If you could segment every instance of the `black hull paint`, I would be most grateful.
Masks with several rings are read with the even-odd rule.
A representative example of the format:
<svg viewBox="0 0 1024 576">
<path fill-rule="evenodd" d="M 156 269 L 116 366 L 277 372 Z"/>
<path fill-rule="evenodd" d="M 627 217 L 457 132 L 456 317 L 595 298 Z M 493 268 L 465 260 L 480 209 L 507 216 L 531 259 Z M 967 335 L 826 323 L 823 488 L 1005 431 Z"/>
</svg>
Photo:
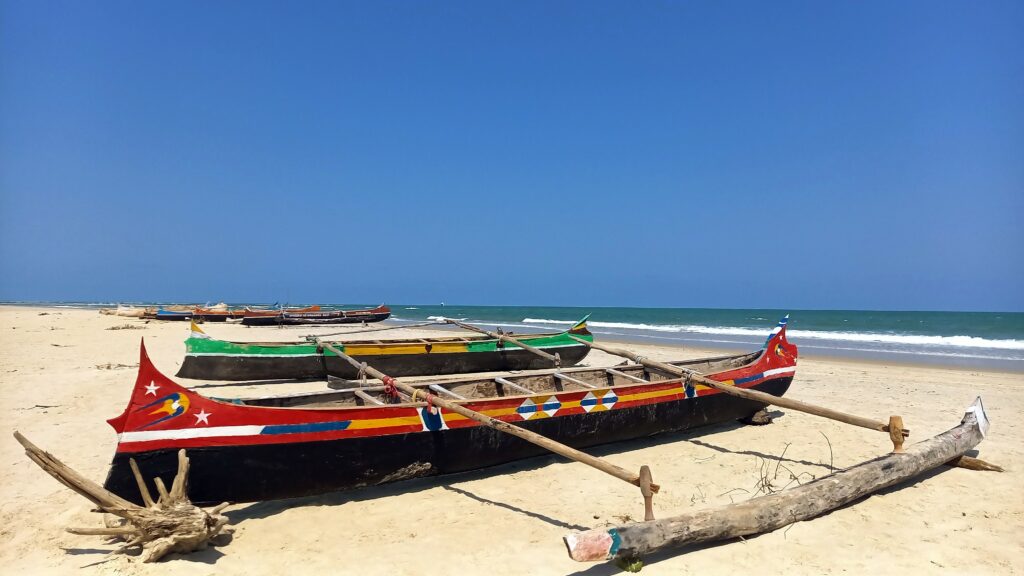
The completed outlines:
<svg viewBox="0 0 1024 576">
<path fill-rule="evenodd" d="M 245 357 L 224 355 L 220 356 L 186 356 L 176 376 L 182 378 L 229 381 L 325 378 L 325 374 L 339 378 L 354 379 L 358 376 L 355 367 L 335 356 L 311 356 L 294 358 L 280 357 Z M 530 370 L 552 368 L 551 362 L 523 349 L 516 348 L 492 352 L 476 352 L 372 355 L 356 356 L 357 360 L 364 362 L 393 377 L 457 374 L 475 372 Z M 559 354 L 563 367 L 574 366 L 590 352 L 588 347 L 580 345 L 555 349 Z"/>
<path fill-rule="evenodd" d="M 383 321 L 390 317 L 390 311 L 385 313 L 363 314 L 352 316 L 320 317 L 313 316 L 324 313 L 313 313 L 309 316 L 304 316 L 300 314 L 280 316 L 268 316 L 244 317 L 241 324 L 248 326 L 270 326 L 293 325 L 324 325 L 370 323 Z"/>
<path fill-rule="evenodd" d="M 484 468 L 543 454 L 547 451 L 523 440 L 483 426 L 452 430 L 274 445 L 195 448 L 187 450 L 191 461 L 188 494 L 196 504 L 259 501 L 312 495 L 420 477 L 454 473 Z M 747 416 L 762 408 L 763 404 L 719 393 L 709 396 L 585 414 L 554 417 L 520 423 L 525 428 L 577 448 L 583 448 L 721 423 Z M 128 460 L 135 457 L 145 478 L 160 477 L 167 483 L 173 479 L 177 466 L 175 449 L 131 454 L 116 454 L 104 487 L 129 500 L 142 504 Z M 792 377 L 769 380 L 753 388 L 779 396 L 785 394 Z"/>
</svg>

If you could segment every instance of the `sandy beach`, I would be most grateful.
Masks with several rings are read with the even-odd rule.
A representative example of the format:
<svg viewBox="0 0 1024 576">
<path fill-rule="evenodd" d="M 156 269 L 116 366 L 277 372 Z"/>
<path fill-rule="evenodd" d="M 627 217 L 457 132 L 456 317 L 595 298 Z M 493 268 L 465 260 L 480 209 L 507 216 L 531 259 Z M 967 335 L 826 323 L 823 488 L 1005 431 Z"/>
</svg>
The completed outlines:
<svg viewBox="0 0 1024 576">
<path fill-rule="evenodd" d="M 638 491 L 583 465 L 547 456 L 483 471 L 287 501 L 234 505 L 227 512 L 237 532 L 227 545 L 149 565 L 131 557 L 106 555 L 114 547 L 99 537 L 67 534 L 65 526 L 100 526 L 101 519 L 80 496 L 63 487 L 28 460 L 10 435 L 15 429 L 88 477 L 102 483 L 115 448 L 115 435 L 105 421 L 122 412 L 134 381 L 141 336 L 159 370 L 172 376 L 181 364 L 188 324 L 151 322 L 101 315 L 94 310 L 0 306 L 3 334 L 0 356 L 0 408 L 6 436 L 0 443 L 3 461 L 0 506 L 0 563 L 8 573 L 153 574 L 278 574 L 282 573 L 437 574 L 613 574 L 621 571 L 612 564 L 579 564 L 569 559 L 560 538 L 568 532 L 643 517 Z M 944 468 L 817 519 L 753 538 L 648 557 L 642 574 L 714 574 L 730 572 L 765 574 L 1024 574 L 1024 425 L 1024 374 L 831 359 L 802 355 L 789 397 L 875 418 L 902 415 L 914 443 L 955 426 L 974 397 L 982 395 L 993 427 L 979 449 L 979 456 L 1008 469 L 1003 474 Z M 648 464 L 663 491 L 654 500 L 658 517 L 752 498 L 765 460 L 770 463 L 772 483 L 779 489 L 885 453 L 892 447 L 886 435 L 791 411 L 775 410 L 775 423 L 761 427 L 730 424 L 607 446 L 591 451 L 630 470 Z M 289 383 L 256 387 L 181 380 L 182 384 L 216 396 L 250 396 L 322 389 L 323 383 Z M 237 325 L 208 324 L 207 331 L 214 337 L 239 340 L 289 340 L 317 329 L 250 329 Z M 630 345 L 651 358 L 667 360 L 710 355 L 715 351 Z M 424 328 L 402 328 L 375 337 L 426 336 L 435 332 Z M 608 366 L 621 360 L 593 351 L 583 364 Z M 345 332 L 335 325 L 319 332 Z M 140 329 L 110 329 L 127 324 Z"/>
</svg>

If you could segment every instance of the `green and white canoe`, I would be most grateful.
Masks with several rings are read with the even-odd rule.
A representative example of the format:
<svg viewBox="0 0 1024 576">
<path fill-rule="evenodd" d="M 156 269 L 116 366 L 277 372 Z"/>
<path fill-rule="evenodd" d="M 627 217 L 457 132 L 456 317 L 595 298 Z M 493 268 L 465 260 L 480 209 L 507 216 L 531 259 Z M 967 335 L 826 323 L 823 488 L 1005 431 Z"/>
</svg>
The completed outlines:
<svg viewBox="0 0 1024 576">
<path fill-rule="evenodd" d="M 485 335 L 481 336 L 456 336 L 422 339 L 388 340 L 368 340 L 330 343 L 345 353 L 391 376 L 395 377 L 552 368 L 551 361 L 509 342 L 502 342 Z M 176 376 L 184 378 L 229 381 L 321 378 L 329 376 L 354 380 L 359 375 L 351 364 L 311 342 L 244 343 L 212 339 L 193 323 L 192 333 L 186 341 L 186 357 Z M 571 339 L 569 334 L 593 342 L 593 337 L 586 325 L 588 316 L 563 333 L 515 334 L 516 341 L 558 356 L 563 367 L 575 365 L 587 355 L 589 348 Z"/>
</svg>

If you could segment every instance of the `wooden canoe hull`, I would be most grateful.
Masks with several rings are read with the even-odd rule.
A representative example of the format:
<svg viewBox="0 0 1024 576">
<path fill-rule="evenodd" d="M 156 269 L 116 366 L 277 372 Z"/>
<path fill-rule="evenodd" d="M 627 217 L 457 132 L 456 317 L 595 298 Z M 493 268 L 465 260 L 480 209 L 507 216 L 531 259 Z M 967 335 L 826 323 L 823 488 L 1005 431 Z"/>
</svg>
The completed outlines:
<svg viewBox="0 0 1024 576">
<path fill-rule="evenodd" d="M 117 449 L 106 487 L 127 499 L 139 498 L 128 461 L 135 457 L 147 476 L 171 474 L 176 468 L 176 450 L 186 449 L 193 461 L 188 494 L 194 502 L 248 501 L 292 497 L 487 467 L 541 454 L 539 447 L 433 403 L 434 394 L 456 397 L 463 408 L 580 448 L 713 424 L 747 416 L 763 407 L 761 402 L 736 397 L 701 382 L 653 371 L 640 365 L 592 368 L 551 369 L 515 374 L 469 376 L 408 384 L 404 395 L 383 383 L 326 391 L 242 399 L 213 398 L 185 388 L 158 371 L 142 347 L 137 378 L 124 412 L 108 421 L 118 436 Z M 783 395 L 796 372 L 798 349 L 786 340 L 785 318 L 757 352 L 676 362 L 725 385 Z"/>
<path fill-rule="evenodd" d="M 384 305 L 373 309 L 361 310 L 336 310 L 305 312 L 285 312 L 272 315 L 253 315 L 247 312 L 243 318 L 242 323 L 247 326 L 315 325 L 327 325 L 380 322 L 390 317 L 391 313 L 390 309 Z"/>
<path fill-rule="evenodd" d="M 351 364 L 335 356 L 273 357 L 211 356 L 191 356 L 186 356 L 176 376 L 182 378 L 229 381 L 324 378 L 328 376 L 347 379 L 356 379 L 359 373 Z M 396 377 L 544 369 L 552 366 L 551 362 L 521 348 L 508 348 L 494 352 L 468 352 L 433 354 L 378 354 L 353 356 L 389 375 Z M 588 354 L 589 348 L 583 345 L 562 347 L 552 350 L 558 352 L 563 366 L 574 366 Z"/>
<path fill-rule="evenodd" d="M 188 495 L 197 504 L 258 501 L 312 495 L 426 476 L 449 474 L 489 467 L 548 453 L 540 447 L 490 428 L 478 426 L 440 431 L 361 437 L 339 440 L 251 446 L 213 446 L 187 449 L 191 464 Z M 520 426 L 576 448 L 584 448 L 733 421 L 763 409 L 763 404 L 720 394 L 699 397 L 626 408 L 520 422 Z M 104 487 L 135 503 L 142 503 L 127 459 L 135 458 L 144 477 L 172 478 L 177 467 L 176 448 L 136 453 L 116 453 Z M 764 381 L 751 388 L 780 396 L 787 391 L 793 376 Z"/>
</svg>

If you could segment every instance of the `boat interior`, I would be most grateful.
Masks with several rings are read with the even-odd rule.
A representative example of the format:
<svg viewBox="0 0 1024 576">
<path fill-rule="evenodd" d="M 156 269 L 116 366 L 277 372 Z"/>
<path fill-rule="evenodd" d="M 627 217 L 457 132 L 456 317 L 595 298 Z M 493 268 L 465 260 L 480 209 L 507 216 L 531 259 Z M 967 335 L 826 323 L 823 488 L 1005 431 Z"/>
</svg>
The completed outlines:
<svg viewBox="0 0 1024 576">
<path fill-rule="evenodd" d="M 465 343 L 495 340 L 488 335 L 470 335 L 466 336 L 436 337 L 426 338 L 387 339 L 385 340 L 375 339 L 334 341 L 324 340 L 325 343 L 338 346 L 373 345 L 393 345 L 400 346 L 447 343 Z M 231 344 L 267 347 L 277 347 L 313 344 L 312 340 L 308 341 L 268 342 L 240 342 L 230 341 Z M 553 332 L 517 334 L 510 331 L 503 334 L 521 339 L 526 339 L 558 336 L 565 332 Z"/>
<path fill-rule="evenodd" d="M 664 381 L 680 381 L 679 377 L 632 363 L 626 363 L 611 367 L 583 367 L 502 373 L 494 375 L 477 375 L 415 381 L 411 379 L 402 379 L 409 385 L 453 401 L 474 401 L 507 397 L 525 397 L 547 393 L 579 391 L 624 387 Z M 273 407 L 336 408 L 394 405 L 422 406 L 425 402 L 416 402 L 402 391 L 396 399 L 385 394 L 383 385 L 378 380 L 358 381 L 331 379 L 327 385 L 333 390 L 290 395 L 240 399 L 215 399 L 242 405 Z M 757 361 L 762 351 L 752 353 L 670 362 L 674 365 L 705 375 L 736 369 Z"/>
</svg>

